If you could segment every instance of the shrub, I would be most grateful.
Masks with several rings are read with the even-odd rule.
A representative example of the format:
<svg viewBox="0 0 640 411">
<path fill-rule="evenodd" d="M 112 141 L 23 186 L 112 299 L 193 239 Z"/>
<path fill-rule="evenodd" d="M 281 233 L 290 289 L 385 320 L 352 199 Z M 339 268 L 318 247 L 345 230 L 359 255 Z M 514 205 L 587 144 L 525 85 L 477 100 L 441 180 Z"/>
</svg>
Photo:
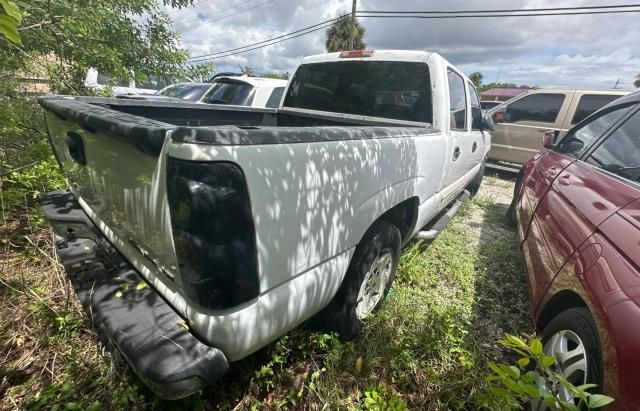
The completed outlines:
<svg viewBox="0 0 640 411">
<path fill-rule="evenodd" d="M 507 334 L 506 339 L 497 341 L 503 346 L 516 355 L 520 356 L 515 365 L 488 363 L 492 373 L 486 377 L 489 392 L 479 394 L 476 399 L 478 405 L 491 410 L 507 410 L 522 409 L 527 403 L 536 402 L 544 402 L 550 409 L 576 411 L 580 409 L 596 409 L 613 402 L 613 398 L 599 394 L 591 393 L 587 390 L 595 388 L 596 384 L 586 384 L 576 387 L 554 370 L 555 359 L 543 353 L 543 345 L 540 339 L 534 338 L 525 339 Z M 564 401 L 559 399 L 559 389 L 563 387 L 568 389 L 575 401 Z"/>
</svg>

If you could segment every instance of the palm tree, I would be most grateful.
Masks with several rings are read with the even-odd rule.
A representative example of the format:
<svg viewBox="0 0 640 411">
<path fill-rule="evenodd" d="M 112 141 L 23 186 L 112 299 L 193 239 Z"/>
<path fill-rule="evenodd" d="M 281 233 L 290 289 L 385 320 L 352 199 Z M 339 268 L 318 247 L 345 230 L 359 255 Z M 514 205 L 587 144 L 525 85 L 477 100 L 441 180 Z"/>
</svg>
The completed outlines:
<svg viewBox="0 0 640 411">
<path fill-rule="evenodd" d="M 640 88 L 640 74 L 638 74 L 635 79 L 634 83 L 633 83 L 636 88 Z"/>
<path fill-rule="evenodd" d="M 364 41 L 365 29 L 357 20 L 353 21 L 350 15 L 343 15 L 331 25 L 331 26 L 326 32 L 327 38 L 325 43 L 325 47 L 328 52 L 344 51 L 350 49 L 350 40 L 352 31 L 353 29 L 353 49 L 357 50 L 366 48 L 366 44 Z"/>
<path fill-rule="evenodd" d="M 483 79 L 483 75 L 479 72 L 475 72 L 470 75 L 469 74 L 469 78 L 474 85 L 476 87 L 480 87 L 481 84 Z"/>
</svg>

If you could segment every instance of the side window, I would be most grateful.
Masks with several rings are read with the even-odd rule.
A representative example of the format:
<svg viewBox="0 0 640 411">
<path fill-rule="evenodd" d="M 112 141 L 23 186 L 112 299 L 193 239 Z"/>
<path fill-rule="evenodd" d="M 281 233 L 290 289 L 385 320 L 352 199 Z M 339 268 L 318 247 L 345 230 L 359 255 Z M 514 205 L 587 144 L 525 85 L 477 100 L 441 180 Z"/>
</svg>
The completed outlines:
<svg viewBox="0 0 640 411">
<path fill-rule="evenodd" d="M 449 68 L 447 72 L 448 78 L 450 101 L 450 124 L 452 129 L 458 129 L 462 130 L 466 129 L 466 95 L 464 85 L 464 81 L 462 77 Z"/>
<path fill-rule="evenodd" d="M 587 160 L 589 163 L 615 174 L 632 181 L 640 183 L 640 112 L 637 112 L 632 116 L 611 134 L 590 156 Z"/>
<path fill-rule="evenodd" d="M 576 158 L 580 157 L 589 147 L 592 143 L 606 131 L 622 116 L 630 110 L 631 106 L 615 107 L 601 114 L 587 123 L 569 132 L 559 143 L 557 150 Z"/>
<path fill-rule="evenodd" d="M 469 92 L 469 98 L 471 110 L 472 118 L 472 130 L 481 130 L 482 122 L 482 111 L 480 101 L 475 88 L 471 83 L 467 82 L 467 88 Z"/>
<path fill-rule="evenodd" d="M 513 123 L 520 121 L 530 121 L 550 123 L 555 123 L 565 98 L 565 94 L 557 94 L 545 93 L 543 94 L 533 94 L 522 98 L 507 106 L 505 114 L 505 121 Z"/>
<path fill-rule="evenodd" d="M 581 96 L 572 119 L 571 124 L 576 124 L 591 114 L 617 98 L 622 97 L 615 95 L 591 95 L 587 94 Z"/>
</svg>

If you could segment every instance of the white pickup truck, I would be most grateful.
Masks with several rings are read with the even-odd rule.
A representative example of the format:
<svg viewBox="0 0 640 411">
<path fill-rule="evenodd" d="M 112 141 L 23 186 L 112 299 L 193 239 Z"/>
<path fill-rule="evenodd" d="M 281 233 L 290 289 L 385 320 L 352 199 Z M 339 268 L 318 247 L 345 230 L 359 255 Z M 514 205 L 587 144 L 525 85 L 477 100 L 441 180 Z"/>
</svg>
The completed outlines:
<svg viewBox="0 0 640 411">
<path fill-rule="evenodd" d="M 491 119 L 482 116 L 478 97 L 470 80 L 438 54 L 424 51 L 352 51 L 305 57 L 293 75 L 278 109 L 228 107 L 83 97 L 47 96 L 38 101 L 45 109 L 50 141 L 68 181 L 68 191 L 51 192 L 43 198 L 43 207 L 56 232 L 59 255 L 80 298 L 96 327 L 155 392 L 166 398 L 180 398 L 221 377 L 231 362 L 244 358 L 317 313 L 318 322 L 348 338 L 356 336 L 364 320 L 384 299 L 395 276 L 401 246 L 414 236 L 433 239 L 460 206 L 462 199 L 479 188 L 489 147 Z"/>
</svg>

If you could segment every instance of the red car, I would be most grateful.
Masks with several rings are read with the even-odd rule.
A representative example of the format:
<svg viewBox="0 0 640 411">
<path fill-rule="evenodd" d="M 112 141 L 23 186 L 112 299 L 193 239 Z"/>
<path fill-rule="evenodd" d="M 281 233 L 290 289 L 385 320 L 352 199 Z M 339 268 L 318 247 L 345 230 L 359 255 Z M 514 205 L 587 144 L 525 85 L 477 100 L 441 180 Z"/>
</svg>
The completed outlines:
<svg viewBox="0 0 640 411">
<path fill-rule="evenodd" d="M 553 134 L 545 134 L 545 148 L 531 159 L 523 168 L 516 187 L 512 208 L 527 266 L 534 324 L 542 334 L 545 352 L 555 357 L 558 370 L 575 385 L 597 383 L 604 392 L 616 399 L 610 409 L 640 410 L 640 92 L 614 101 L 572 128 L 556 143 Z M 569 392 L 560 395 L 570 400 Z"/>
</svg>

